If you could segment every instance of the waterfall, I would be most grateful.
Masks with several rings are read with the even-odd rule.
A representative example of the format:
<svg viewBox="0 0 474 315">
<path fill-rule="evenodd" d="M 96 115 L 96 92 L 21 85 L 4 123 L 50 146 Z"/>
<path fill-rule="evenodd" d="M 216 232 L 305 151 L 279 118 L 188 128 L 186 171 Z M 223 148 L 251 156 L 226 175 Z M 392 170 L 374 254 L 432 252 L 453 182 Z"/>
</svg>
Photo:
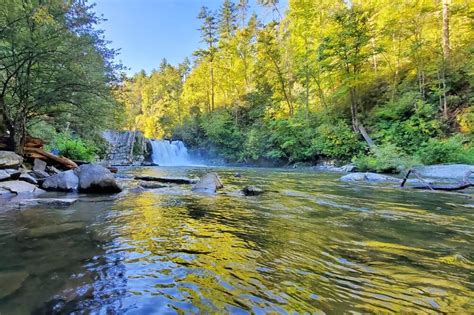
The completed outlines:
<svg viewBox="0 0 474 315">
<path fill-rule="evenodd" d="M 152 158 L 153 162 L 160 166 L 185 166 L 193 164 L 189 155 L 187 149 L 182 141 L 155 140 L 151 140 L 152 150 Z"/>
</svg>

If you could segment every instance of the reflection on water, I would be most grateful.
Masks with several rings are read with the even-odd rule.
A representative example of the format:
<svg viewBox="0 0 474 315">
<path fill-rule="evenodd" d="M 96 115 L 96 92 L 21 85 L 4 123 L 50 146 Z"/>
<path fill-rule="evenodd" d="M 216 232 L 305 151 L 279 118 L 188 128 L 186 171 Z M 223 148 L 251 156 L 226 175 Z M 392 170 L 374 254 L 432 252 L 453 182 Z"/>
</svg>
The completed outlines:
<svg viewBox="0 0 474 315">
<path fill-rule="evenodd" d="M 378 313 L 394 312 L 429 313 L 474 313 L 474 202 L 469 195 L 403 191 L 389 187 L 358 186 L 338 182 L 336 175 L 292 172 L 277 170 L 238 169 L 242 177 L 234 178 L 235 169 L 216 169 L 226 186 L 224 193 L 214 196 L 195 195 L 185 186 L 125 195 L 114 201 L 88 198 L 64 209 L 39 208 L 0 212 L 0 281 L 8 276 L 10 285 L 0 284 L 0 314 L 93 312 L 108 313 L 261 313 L 312 312 L 339 313 L 348 311 Z M 132 171 L 154 175 L 201 175 L 206 169 L 149 168 Z M 235 191 L 247 183 L 263 186 L 268 193 L 257 197 L 244 197 Z M 63 231 L 55 232 L 54 228 L 62 225 Z"/>
</svg>

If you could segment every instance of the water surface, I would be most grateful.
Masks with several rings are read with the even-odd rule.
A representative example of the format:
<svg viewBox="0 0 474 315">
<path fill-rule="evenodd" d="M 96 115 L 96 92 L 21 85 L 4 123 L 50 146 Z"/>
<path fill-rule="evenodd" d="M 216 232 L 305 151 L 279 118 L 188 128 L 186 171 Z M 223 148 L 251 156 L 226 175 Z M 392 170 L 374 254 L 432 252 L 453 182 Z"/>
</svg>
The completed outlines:
<svg viewBox="0 0 474 315">
<path fill-rule="evenodd" d="M 346 312 L 393 313 L 474 313 L 474 203 L 471 190 L 464 194 L 438 193 L 403 190 L 390 186 L 375 186 L 340 183 L 336 174 L 263 169 L 239 169 L 217 168 L 226 188 L 216 196 L 196 195 L 186 186 L 122 194 L 117 199 L 106 197 L 81 197 L 79 202 L 67 208 L 34 207 L 0 212 L 0 276 L 11 273 L 19 284 L 17 291 L 0 300 L 0 314 L 94 312 L 105 314 L 198 313 L 341 313 Z M 202 168 L 145 168 L 125 171 L 124 175 L 137 174 L 198 176 L 210 170 Z M 267 193 L 256 197 L 244 197 L 238 192 L 246 183 L 264 187 Z M 237 172 L 242 173 L 240 178 L 233 176 Z M 64 231 L 54 231 L 59 225 Z"/>
</svg>

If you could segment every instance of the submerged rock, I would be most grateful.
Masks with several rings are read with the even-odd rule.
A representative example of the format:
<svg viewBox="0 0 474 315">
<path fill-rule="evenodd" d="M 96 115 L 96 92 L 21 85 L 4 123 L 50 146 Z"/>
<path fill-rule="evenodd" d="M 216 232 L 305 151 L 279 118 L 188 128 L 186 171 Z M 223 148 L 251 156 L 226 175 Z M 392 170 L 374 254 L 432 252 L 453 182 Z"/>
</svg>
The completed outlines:
<svg viewBox="0 0 474 315">
<path fill-rule="evenodd" d="M 41 189 L 32 184 L 22 181 L 6 181 L 4 182 L 0 182 L 0 188 L 1 190 L 10 192 L 17 195 L 28 194 L 36 194 L 34 195 L 40 194 L 45 192 Z"/>
<path fill-rule="evenodd" d="M 182 184 L 193 184 L 197 183 L 200 179 L 195 179 L 183 177 L 165 177 L 145 176 L 135 176 L 135 179 L 143 181 L 154 181 L 163 183 Z"/>
<path fill-rule="evenodd" d="M 367 172 L 368 173 L 364 173 L 358 172 L 357 173 L 353 173 L 345 175 L 340 178 L 341 181 L 348 182 L 352 182 L 354 181 L 359 182 L 361 181 L 377 183 L 395 183 L 400 182 L 400 179 L 395 177 L 380 174 Z"/>
<path fill-rule="evenodd" d="M 24 281 L 28 278 L 29 274 L 24 271 L 19 271 L 13 272 L 0 272 L 0 300 L 11 295 L 21 288 Z"/>
<path fill-rule="evenodd" d="M 26 230 L 19 237 L 25 239 L 38 238 L 54 236 L 58 234 L 67 233 L 84 229 L 85 225 L 82 223 L 65 223 L 61 224 L 58 224 L 43 226 Z"/>
<path fill-rule="evenodd" d="M 85 164 L 78 167 L 74 172 L 78 176 L 79 180 L 79 189 L 81 192 L 94 193 L 118 193 L 122 191 L 117 182 L 113 174 L 106 168 L 100 165 L 94 164 Z"/>
<path fill-rule="evenodd" d="M 192 187 L 192 191 L 196 192 L 205 193 L 215 193 L 218 189 L 223 188 L 223 185 L 219 177 L 216 173 L 211 173 L 207 174 L 199 180 L 199 182 Z"/>
<path fill-rule="evenodd" d="M 77 199 L 69 198 L 40 198 L 36 199 L 28 199 L 24 200 L 19 203 L 19 206 L 30 206 L 45 205 L 55 207 L 67 207 L 77 202 Z"/>
<path fill-rule="evenodd" d="M 16 169 L 20 167 L 23 162 L 23 158 L 13 152 L 9 151 L 0 151 L 0 169 L 5 169 L 12 168 Z"/>
<path fill-rule="evenodd" d="M 65 192 L 77 191 L 79 186 L 79 178 L 73 170 L 69 170 L 46 178 L 42 184 L 42 188 L 46 190 L 59 191 L 67 191 Z"/>
<path fill-rule="evenodd" d="M 242 191 L 243 192 L 245 196 L 253 196 L 260 195 L 264 193 L 264 190 L 258 187 L 254 186 L 247 186 L 243 188 Z"/>
<path fill-rule="evenodd" d="M 169 186 L 165 185 L 155 182 L 153 182 L 142 181 L 139 185 L 144 188 L 147 189 L 155 189 L 167 187 Z"/>
</svg>

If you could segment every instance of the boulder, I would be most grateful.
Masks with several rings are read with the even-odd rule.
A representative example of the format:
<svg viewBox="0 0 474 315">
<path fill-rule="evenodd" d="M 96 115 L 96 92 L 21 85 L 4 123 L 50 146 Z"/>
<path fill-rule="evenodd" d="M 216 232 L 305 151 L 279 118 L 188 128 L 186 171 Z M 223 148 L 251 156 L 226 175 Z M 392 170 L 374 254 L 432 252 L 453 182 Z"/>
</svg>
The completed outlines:
<svg viewBox="0 0 474 315">
<path fill-rule="evenodd" d="M 253 196 L 260 195 L 264 193 L 264 190 L 258 187 L 254 186 L 247 186 L 243 188 L 242 191 L 243 192 L 245 196 Z"/>
<path fill-rule="evenodd" d="M 46 162 L 40 159 L 34 159 L 34 161 L 33 170 L 36 171 L 44 172 L 46 170 L 47 164 Z"/>
<path fill-rule="evenodd" d="M 155 182 L 153 182 L 142 181 L 139 185 L 144 188 L 147 189 L 155 189 L 167 187 L 169 186 L 165 185 Z"/>
<path fill-rule="evenodd" d="M 23 158 L 13 152 L 9 151 L 0 151 L 0 169 L 14 168 L 15 169 L 19 168 L 23 162 Z"/>
<path fill-rule="evenodd" d="M 474 177 L 474 165 L 458 164 L 453 164 L 449 165 L 436 165 L 416 167 L 414 169 L 421 177 L 426 178 L 436 178 L 441 179 L 454 180 L 458 181 L 463 180 L 468 173 L 471 172 L 470 178 L 473 179 Z"/>
<path fill-rule="evenodd" d="M 36 194 L 34 195 L 40 194 L 45 192 L 34 185 L 23 181 L 6 181 L 4 182 L 0 182 L 0 189 L 17 195 L 28 194 Z"/>
<path fill-rule="evenodd" d="M 360 182 L 385 183 L 397 183 L 401 181 L 399 178 L 394 177 L 380 174 L 367 172 L 368 173 L 355 172 L 357 173 L 353 173 L 345 175 L 340 178 L 341 181 L 348 182 Z"/>
<path fill-rule="evenodd" d="M 11 295 L 21 288 L 25 280 L 28 278 L 29 274 L 23 271 L 12 271 L 8 272 L 0 272 L 0 300 Z"/>
<path fill-rule="evenodd" d="M 38 185 L 38 181 L 33 177 L 27 173 L 22 173 L 19 178 L 20 181 L 24 181 L 34 185 Z"/>
<path fill-rule="evenodd" d="M 81 192 L 96 193 L 117 193 L 122 191 L 122 190 L 116 181 L 114 175 L 106 168 L 102 166 L 94 164 L 85 164 L 80 166 L 74 170 L 75 173 L 79 179 L 79 189 Z"/>
<path fill-rule="evenodd" d="M 165 177 L 145 176 L 135 176 L 135 179 L 143 181 L 154 181 L 163 183 L 182 184 L 194 184 L 200 181 L 198 180 L 200 179 L 195 179 L 183 177 Z"/>
<path fill-rule="evenodd" d="M 60 173 L 62 171 L 60 171 L 56 168 L 53 166 L 47 166 L 46 168 L 46 172 L 50 175 L 55 175 Z"/>
<path fill-rule="evenodd" d="M 8 180 L 10 179 L 10 175 L 7 171 L 3 170 L 0 170 L 0 181 Z"/>
<path fill-rule="evenodd" d="M 348 173 L 356 171 L 356 167 L 355 166 L 351 164 L 349 164 L 342 166 L 341 169 L 343 172 L 347 172 Z"/>
<path fill-rule="evenodd" d="M 198 183 L 197 183 L 192 187 L 192 191 L 197 192 L 204 193 L 208 193 L 212 194 L 216 192 L 218 189 L 223 188 L 223 185 L 219 177 L 216 173 L 209 173 L 200 179 Z"/>
<path fill-rule="evenodd" d="M 44 171 L 38 171 L 32 170 L 34 171 L 30 171 L 29 174 L 36 179 L 39 180 L 48 178 L 51 175 Z"/>
<path fill-rule="evenodd" d="M 77 191 L 79 187 L 79 178 L 73 170 L 69 170 L 46 178 L 42 184 L 42 188 L 46 190 L 55 191 L 67 191 L 65 192 Z"/>
<path fill-rule="evenodd" d="M 15 169 L 6 169 L 3 171 L 5 171 L 10 175 L 10 179 L 15 180 L 19 179 L 22 173 L 22 171 Z"/>
</svg>

